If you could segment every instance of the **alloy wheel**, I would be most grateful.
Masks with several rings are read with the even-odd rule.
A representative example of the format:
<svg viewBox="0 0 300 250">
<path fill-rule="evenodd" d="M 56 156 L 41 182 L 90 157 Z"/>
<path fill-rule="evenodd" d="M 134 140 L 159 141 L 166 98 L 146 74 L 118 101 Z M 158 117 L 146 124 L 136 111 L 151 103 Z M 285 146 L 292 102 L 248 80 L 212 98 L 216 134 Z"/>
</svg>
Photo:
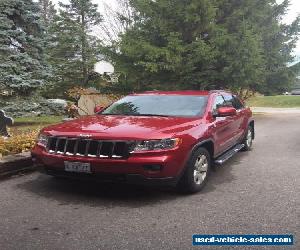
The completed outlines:
<svg viewBox="0 0 300 250">
<path fill-rule="evenodd" d="M 206 178 L 207 177 L 208 165 L 208 160 L 206 156 L 202 154 L 197 157 L 194 167 L 194 180 L 195 184 L 200 185 L 201 185 Z"/>
<path fill-rule="evenodd" d="M 247 133 L 246 142 L 248 148 L 250 148 L 252 145 L 252 140 L 253 142 L 252 136 L 252 132 L 251 128 L 249 128 Z"/>
</svg>

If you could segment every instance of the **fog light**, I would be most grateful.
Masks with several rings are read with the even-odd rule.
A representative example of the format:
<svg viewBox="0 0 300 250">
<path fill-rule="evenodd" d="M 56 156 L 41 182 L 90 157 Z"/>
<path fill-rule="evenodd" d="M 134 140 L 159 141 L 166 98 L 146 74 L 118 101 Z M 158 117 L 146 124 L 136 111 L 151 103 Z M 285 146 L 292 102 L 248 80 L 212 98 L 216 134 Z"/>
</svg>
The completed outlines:
<svg viewBox="0 0 300 250">
<path fill-rule="evenodd" d="M 152 164 L 154 165 L 146 165 L 142 166 L 144 167 L 144 170 L 149 171 L 161 171 L 162 170 L 162 166 L 157 164 Z"/>
</svg>

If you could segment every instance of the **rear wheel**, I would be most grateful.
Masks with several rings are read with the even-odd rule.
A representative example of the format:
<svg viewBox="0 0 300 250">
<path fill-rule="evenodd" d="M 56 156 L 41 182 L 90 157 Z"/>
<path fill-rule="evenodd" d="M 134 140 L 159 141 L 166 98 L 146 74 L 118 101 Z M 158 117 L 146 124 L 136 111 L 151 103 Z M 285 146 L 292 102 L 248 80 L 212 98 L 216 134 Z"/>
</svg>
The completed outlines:
<svg viewBox="0 0 300 250">
<path fill-rule="evenodd" d="M 243 151 L 247 151 L 251 150 L 253 142 L 253 131 L 254 133 L 252 126 L 249 126 L 247 130 L 247 131 L 246 135 L 243 141 L 244 146 Z"/>
<path fill-rule="evenodd" d="M 209 152 L 204 148 L 199 148 L 193 152 L 188 162 L 188 164 L 184 174 L 181 179 L 178 185 L 179 190 L 182 191 L 190 193 L 194 193 L 200 191 L 205 185 L 207 181 L 208 176 L 210 172 L 211 166 L 211 158 Z"/>
</svg>

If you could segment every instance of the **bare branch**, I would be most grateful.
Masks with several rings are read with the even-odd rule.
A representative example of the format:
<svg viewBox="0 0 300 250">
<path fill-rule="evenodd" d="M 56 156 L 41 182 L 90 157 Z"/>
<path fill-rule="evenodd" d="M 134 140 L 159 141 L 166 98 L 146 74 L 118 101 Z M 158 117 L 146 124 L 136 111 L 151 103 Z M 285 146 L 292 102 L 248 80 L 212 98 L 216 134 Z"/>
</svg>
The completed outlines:
<svg viewBox="0 0 300 250">
<path fill-rule="evenodd" d="M 104 4 L 104 22 L 101 23 L 96 30 L 102 38 L 105 43 L 111 44 L 119 39 L 119 35 L 123 33 L 128 29 L 131 27 L 134 22 L 133 14 L 133 10 L 130 5 L 129 0 L 119 0 L 118 3 L 117 7 L 113 8 L 113 7 L 105 3 Z"/>
</svg>

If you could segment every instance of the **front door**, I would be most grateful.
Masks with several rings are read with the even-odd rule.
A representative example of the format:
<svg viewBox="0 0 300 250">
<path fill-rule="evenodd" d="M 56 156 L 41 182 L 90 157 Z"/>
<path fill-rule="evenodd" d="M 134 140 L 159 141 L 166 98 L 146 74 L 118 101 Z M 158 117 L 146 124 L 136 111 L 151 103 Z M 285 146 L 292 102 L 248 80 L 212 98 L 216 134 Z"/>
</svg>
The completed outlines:
<svg viewBox="0 0 300 250">
<path fill-rule="evenodd" d="M 212 133 L 214 138 L 215 144 L 215 155 L 218 155 L 231 147 L 233 142 L 234 131 L 233 128 L 235 120 L 235 117 L 231 116 L 223 117 L 214 116 L 214 120 L 212 123 L 212 129 L 213 129 Z M 213 102 L 212 109 L 212 114 L 217 114 L 217 111 L 219 107 L 226 106 L 226 102 L 223 97 L 222 95 L 217 95 L 214 100 Z"/>
<path fill-rule="evenodd" d="M 230 94 L 224 94 L 223 96 L 225 100 L 226 104 L 226 105 L 234 107 L 237 110 L 236 115 L 232 116 L 233 121 L 232 126 L 231 128 L 233 132 L 232 137 L 232 142 L 231 146 L 232 146 L 238 143 L 243 135 L 244 131 L 243 127 L 245 117 L 246 117 L 244 113 L 245 111 L 243 104 L 240 102 L 238 98 Z"/>
</svg>

